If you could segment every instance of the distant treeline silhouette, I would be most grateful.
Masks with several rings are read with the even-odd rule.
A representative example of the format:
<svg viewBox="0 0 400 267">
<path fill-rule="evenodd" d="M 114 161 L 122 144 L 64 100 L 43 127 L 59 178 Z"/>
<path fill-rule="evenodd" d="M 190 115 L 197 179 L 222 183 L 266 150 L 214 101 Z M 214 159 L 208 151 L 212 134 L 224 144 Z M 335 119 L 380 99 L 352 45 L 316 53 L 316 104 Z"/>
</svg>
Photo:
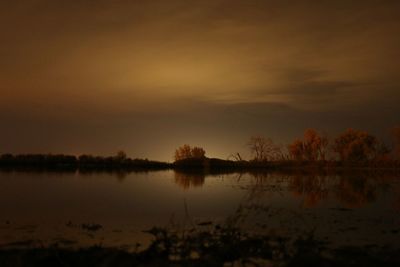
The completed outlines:
<svg viewBox="0 0 400 267">
<path fill-rule="evenodd" d="M 21 155 L 4 154 L 0 156 L 0 166 L 5 167 L 15 167 L 19 168 L 23 167 L 30 168 L 45 168 L 68 169 L 96 170 L 99 169 L 121 169 L 125 170 L 146 169 L 165 169 L 170 168 L 171 164 L 164 162 L 154 161 L 146 159 L 132 159 L 126 156 L 125 152 L 121 151 L 114 156 L 105 156 L 81 155 L 77 157 L 73 155 L 55 154 L 19 154 Z"/>
<path fill-rule="evenodd" d="M 23 167 L 38 168 L 53 168 L 90 170 L 115 169 L 128 171 L 132 170 L 183 169 L 205 169 L 209 171 L 244 171 L 256 168 L 276 169 L 291 168 L 347 168 L 351 167 L 372 168 L 400 168 L 400 127 L 395 127 L 390 131 L 392 139 L 390 146 L 367 132 L 353 129 L 348 129 L 333 139 L 328 138 L 326 133 L 321 133 L 314 129 L 307 129 L 303 136 L 286 145 L 277 144 L 270 138 L 262 136 L 252 136 L 247 144 L 251 154 L 252 159 L 246 160 L 238 153 L 230 155 L 227 160 L 206 157 L 206 152 L 202 147 L 186 145 L 176 148 L 174 155 L 175 162 L 171 163 L 141 159 L 130 159 L 123 150 L 112 156 L 104 156 L 82 155 L 78 156 L 59 154 L 22 154 L 18 155 L 4 154 L 0 156 L 0 167 L 19 168 Z"/>
</svg>

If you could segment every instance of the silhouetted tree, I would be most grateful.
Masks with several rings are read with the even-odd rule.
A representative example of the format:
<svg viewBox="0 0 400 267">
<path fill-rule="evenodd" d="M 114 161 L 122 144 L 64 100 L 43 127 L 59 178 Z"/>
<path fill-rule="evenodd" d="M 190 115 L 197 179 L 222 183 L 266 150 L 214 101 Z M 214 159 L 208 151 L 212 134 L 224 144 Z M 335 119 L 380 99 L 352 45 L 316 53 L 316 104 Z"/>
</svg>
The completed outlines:
<svg viewBox="0 0 400 267">
<path fill-rule="evenodd" d="M 15 159 L 13 155 L 11 154 L 3 154 L 2 156 L 1 154 L 0 161 L 3 164 L 11 164 L 13 163 Z"/>
<path fill-rule="evenodd" d="M 188 145 L 186 144 L 176 149 L 175 152 L 174 158 L 175 160 L 176 161 L 184 159 L 191 158 L 191 147 Z"/>
<path fill-rule="evenodd" d="M 127 160 L 127 155 L 124 151 L 120 150 L 122 151 L 118 151 L 116 157 L 115 155 L 115 159 L 118 163 L 122 163 Z"/>
<path fill-rule="evenodd" d="M 205 150 L 203 148 L 199 147 L 193 147 L 191 150 L 191 157 L 194 158 L 204 158 L 205 156 Z"/>
<path fill-rule="evenodd" d="M 198 159 L 205 158 L 205 153 L 206 153 L 204 149 L 200 147 L 194 147 L 192 148 L 188 145 L 186 144 L 176 149 L 175 152 L 174 157 L 175 161 L 193 158 Z"/>
</svg>

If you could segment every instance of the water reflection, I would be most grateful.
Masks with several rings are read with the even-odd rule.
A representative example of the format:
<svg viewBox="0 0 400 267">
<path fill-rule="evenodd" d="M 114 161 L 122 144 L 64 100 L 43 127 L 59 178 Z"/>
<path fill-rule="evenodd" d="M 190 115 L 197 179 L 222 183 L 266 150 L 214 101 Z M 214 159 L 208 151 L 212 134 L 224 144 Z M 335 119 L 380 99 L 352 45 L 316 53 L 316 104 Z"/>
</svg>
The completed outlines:
<svg viewBox="0 0 400 267">
<path fill-rule="evenodd" d="M 347 208 L 359 208 L 365 205 L 376 201 L 378 193 L 384 193 L 388 188 L 390 180 L 382 179 L 382 176 L 371 176 L 359 174 L 359 175 L 334 176 L 302 175 L 296 175 L 289 178 L 289 189 L 296 197 L 303 197 L 304 201 L 303 203 L 304 207 L 315 207 L 322 201 L 326 200 L 329 195 L 333 197 L 343 206 Z"/>
<path fill-rule="evenodd" d="M 351 173 L 339 174 L 332 174 L 313 172 L 293 172 L 289 173 L 271 172 L 260 172 L 227 174 L 226 176 L 231 178 L 239 184 L 245 175 L 251 179 L 245 181 L 244 189 L 246 189 L 253 199 L 263 197 L 273 193 L 283 195 L 289 193 L 295 198 L 301 200 L 301 207 L 308 208 L 316 207 L 330 198 L 340 205 L 346 208 L 360 208 L 375 202 L 386 194 L 391 193 L 395 196 L 399 196 L 400 188 L 396 174 L 388 172 L 373 173 L 360 171 Z M 200 187 L 204 185 L 206 179 L 212 179 L 215 175 L 210 175 L 203 172 L 192 172 L 174 171 L 175 183 L 185 190 L 195 187 Z M 393 206 L 400 209 L 400 198 L 395 198 Z"/>
<path fill-rule="evenodd" d="M 174 174 L 175 183 L 181 187 L 185 190 L 186 190 L 192 187 L 200 187 L 204 185 L 205 180 L 205 176 L 206 176 L 204 172 L 189 172 L 175 171 Z"/>
<path fill-rule="evenodd" d="M 354 176 L 350 177 L 340 177 L 336 185 L 335 195 L 339 202 L 345 206 L 349 208 L 359 208 L 364 206 L 369 203 L 375 202 L 377 198 L 378 191 L 380 191 L 382 184 L 385 187 L 384 181 L 377 177 L 371 178 L 370 176 L 369 178 L 358 176 Z"/>
<path fill-rule="evenodd" d="M 104 238 L 104 245 L 121 245 L 130 244 L 135 241 L 147 242 L 149 237 L 141 231 L 156 225 L 166 225 L 172 217 L 178 222 L 186 217 L 185 202 L 192 220 L 196 223 L 207 222 L 220 222 L 228 218 L 233 222 L 248 222 L 251 230 L 256 225 L 267 228 L 287 228 L 297 232 L 311 229 L 316 226 L 325 229 L 321 235 L 334 236 L 343 233 L 342 239 L 346 240 L 349 235 L 346 229 L 355 229 L 352 237 L 364 238 L 373 232 L 369 240 L 362 242 L 397 238 L 384 233 L 398 233 L 400 205 L 400 184 L 396 173 L 371 173 L 359 172 L 340 174 L 301 172 L 292 172 L 214 173 L 173 171 L 147 172 L 97 172 L 89 170 L 77 172 L 0 172 L 0 244 L 28 240 L 52 240 L 56 238 L 75 240 L 80 244 L 90 244 L 97 243 Z M 103 226 L 98 232 L 82 235 L 80 227 L 69 227 L 73 225 L 93 225 L 98 224 Z M 36 225 L 36 229 L 26 228 L 27 225 Z"/>
<path fill-rule="evenodd" d="M 328 178 L 324 176 L 313 175 L 307 176 L 297 175 L 299 176 L 294 176 L 289 179 L 289 189 L 295 197 L 303 197 L 303 207 L 313 207 L 317 205 L 320 201 L 325 200 L 328 196 L 329 189 L 327 183 Z"/>
</svg>

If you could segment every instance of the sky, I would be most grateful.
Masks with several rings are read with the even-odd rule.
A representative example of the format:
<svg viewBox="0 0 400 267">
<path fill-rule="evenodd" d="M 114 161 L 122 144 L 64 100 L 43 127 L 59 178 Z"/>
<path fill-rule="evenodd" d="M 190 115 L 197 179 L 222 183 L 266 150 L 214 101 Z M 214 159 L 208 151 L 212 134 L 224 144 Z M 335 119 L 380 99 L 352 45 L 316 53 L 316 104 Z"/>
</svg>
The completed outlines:
<svg viewBox="0 0 400 267">
<path fill-rule="evenodd" d="M 333 137 L 349 127 L 365 130 L 385 139 L 389 127 L 400 124 L 400 0 L 326 1 L 251 0 L 153 1 L 104 0 L 90 1 L 19 0 L 21 1 L 0 1 L 0 153 L 53 153 L 110 155 L 124 149 L 128 156 L 171 161 L 176 147 L 186 143 L 203 147 L 210 157 L 226 158 L 232 153 L 247 154 L 246 141 L 253 135 L 263 135 L 283 144 L 301 135 L 306 128 L 315 128 Z"/>
</svg>

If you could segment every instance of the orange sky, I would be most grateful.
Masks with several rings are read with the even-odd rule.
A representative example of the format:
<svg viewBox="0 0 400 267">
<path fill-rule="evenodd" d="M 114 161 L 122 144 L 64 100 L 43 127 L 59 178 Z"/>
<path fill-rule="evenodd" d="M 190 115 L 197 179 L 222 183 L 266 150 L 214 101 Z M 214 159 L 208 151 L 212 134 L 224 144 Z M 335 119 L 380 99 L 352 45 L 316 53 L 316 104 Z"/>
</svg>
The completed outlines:
<svg viewBox="0 0 400 267">
<path fill-rule="evenodd" d="M 19 1 L 1 1 L 0 6 L 0 118 L 3 122 L 0 131 L 0 153 L 47 152 L 110 154 L 122 148 L 131 156 L 171 160 L 174 148 L 184 143 L 204 146 L 210 156 L 225 157 L 233 152 L 244 151 L 247 138 L 253 134 L 263 134 L 283 142 L 300 134 L 305 127 L 314 127 L 334 133 L 350 126 L 363 128 L 378 134 L 391 125 L 400 123 L 398 103 L 400 99 L 399 81 L 400 33 L 400 1 L 207 1 L 128 1 L 122 0 L 76 1 L 23 0 Z"/>
</svg>

